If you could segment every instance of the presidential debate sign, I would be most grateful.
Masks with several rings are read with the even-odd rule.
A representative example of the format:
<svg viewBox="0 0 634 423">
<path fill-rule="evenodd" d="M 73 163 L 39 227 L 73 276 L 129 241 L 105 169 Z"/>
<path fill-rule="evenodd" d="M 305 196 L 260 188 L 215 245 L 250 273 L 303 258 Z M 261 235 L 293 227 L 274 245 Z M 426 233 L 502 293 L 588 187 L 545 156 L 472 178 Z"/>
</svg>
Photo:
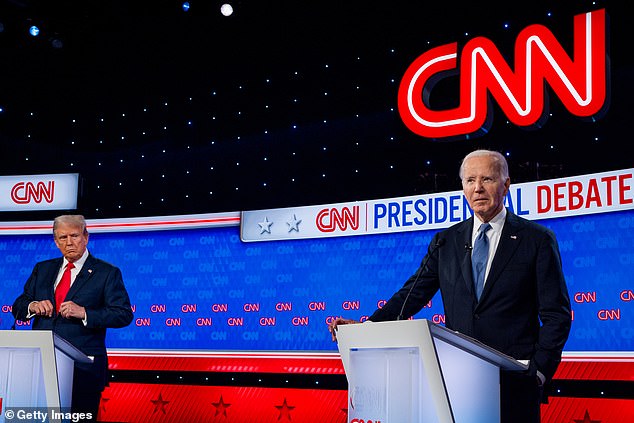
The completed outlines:
<svg viewBox="0 0 634 423">
<path fill-rule="evenodd" d="M 325 206 L 311 206 L 288 209 L 274 209 L 242 212 L 241 237 L 244 242 L 274 240 L 376 234 L 394 232 L 442 229 L 470 217 L 472 212 L 462 191 L 454 192 L 337 204 Z M 629 209 L 633 208 L 634 168 L 618 171 L 606 172 L 566 178 L 518 184 L 512 184 L 505 199 L 505 206 L 518 215 L 533 220 L 582 215 Z"/>
<path fill-rule="evenodd" d="M 489 96 L 493 97 L 511 123 L 523 127 L 539 127 L 546 121 L 548 109 L 547 99 L 544 95 L 547 84 L 570 113 L 581 118 L 601 117 L 607 107 L 608 83 L 606 48 L 606 9 L 602 9 L 574 16 L 573 55 L 569 55 L 553 33 L 543 25 L 530 25 L 518 34 L 515 44 L 513 71 L 493 41 L 483 37 L 476 37 L 467 42 L 459 54 L 456 42 L 440 46 L 425 52 L 410 65 L 402 78 L 398 93 L 398 107 L 402 120 L 411 131 L 423 137 L 432 138 L 464 137 L 486 133 L 493 122 L 488 102 Z M 436 110 L 428 103 L 434 86 L 440 80 L 452 76 L 459 71 L 459 105 L 453 109 Z"/>
<path fill-rule="evenodd" d="M 121 219 L 88 220 L 90 239 L 88 247 L 92 254 L 120 266 L 131 298 L 135 319 L 129 327 L 108 331 L 108 345 L 110 349 L 170 351 L 177 350 L 268 351 L 337 351 L 325 325 L 338 316 L 365 319 L 391 296 L 418 267 L 435 232 L 471 215 L 461 194 L 451 192 L 425 196 L 386 199 L 367 202 L 244 212 L 238 213 Z M 634 169 L 621 170 L 510 186 L 507 206 L 519 215 L 542 222 L 557 234 L 574 314 L 572 332 L 564 350 L 568 355 L 590 357 L 634 357 L 634 290 L 630 279 L 634 265 Z M 14 322 L 10 309 L 37 261 L 60 256 L 51 236 L 51 222 L 8 222 L 0 224 L 0 329 L 30 329 L 30 323 Z M 415 316 L 444 324 L 444 313 L 439 294 Z M 243 243 L 239 234 L 254 241 Z"/>
</svg>

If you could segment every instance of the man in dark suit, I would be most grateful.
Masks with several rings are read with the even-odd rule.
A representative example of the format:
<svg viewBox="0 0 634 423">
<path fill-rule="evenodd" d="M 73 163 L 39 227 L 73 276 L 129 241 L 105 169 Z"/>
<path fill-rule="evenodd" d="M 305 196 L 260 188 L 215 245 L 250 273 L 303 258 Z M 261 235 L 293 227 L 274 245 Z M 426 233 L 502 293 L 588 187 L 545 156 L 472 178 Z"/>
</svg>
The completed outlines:
<svg viewBox="0 0 634 423">
<path fill-rule="evenodd" d="M 369 317 L 369 321 L 384 321 L 412 317 L 440 290 L 445 312 L 446 327 L 472 337 L 518 360 L 529 360 L 529 369 L 524 373 L 501 372 L 501 419 L 503 423 L 539 423 L 543 385 L 551 380 L 561 360 L 562 351 L 571 327 L 570 301 L 563 273 L 558 244 L 552 231 L 543 226 L 520 217 L 505 209 L 503 202 L 510 185 L 508 166 L 504 156 L 497 152 L 485 150 L 476 150 L 465 157 L 460 168 L 463 192 L 475 216 L 436 234 L 429 245 L 427 253 L 416 273 L 380 308 Z M 328 326 L 335 341 L 337 324 L 358 323 L 353 320 L 339 318 Z M 488 253 L 476 253 L 476 239 L 480 235 L 488 243 Z M 482 274 L 480 286 L 475 286 L 478 273 Z M 481 263 L 480 268 L 472 266 L 472 261 Z M 480 234 L 480 225 L 487 228 Z"/>
<path fill-rule="evenodd" d="M 124 285 L 121 272 L 118 268 L 91 255 L 87 249 L 89 235 L 82 215 L 62 215 L 55 219 L 53 225 L 54 242 L 64 257 L 38 262 L 25 284 L 23 292 L 15 301 L 11 310 L 15 318 L 24 321 L 33 319 L 32 330 L 51 330 L 68 341 L 85 354 L 95 359 L 91 364 L 76 363 L 74 371 L 72 401 L 72 412 L 90 413 L 96 421 L 102 391 L 107 384 L 108 363 L 105 343 L 106 329 L 124 327 L 131 323 L 133 315 L 128 294 Z"/>
</svg>

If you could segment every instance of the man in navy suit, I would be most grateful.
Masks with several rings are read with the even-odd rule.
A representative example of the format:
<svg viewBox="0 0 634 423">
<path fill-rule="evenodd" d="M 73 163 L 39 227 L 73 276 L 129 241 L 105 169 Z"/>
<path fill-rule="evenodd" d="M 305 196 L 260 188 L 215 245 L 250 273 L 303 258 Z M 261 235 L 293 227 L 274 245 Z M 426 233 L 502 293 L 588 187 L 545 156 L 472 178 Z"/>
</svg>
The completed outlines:
<svg viewBox="0 0 634 423">
<path fill-rule="evenodd" d="M 14 302 L 12 312 L 16 319 L 24 321 L 33 319 L 32 330 L 51 330 L 68 341 L 85 354 L 95 359 L 91 364 L 76 363 L 74 371 L 72 401 L 72 412 L 90 413 L 92 420 L 96 420 L 102 391 L 107 384 L 108 363 L 105 343 L 106 329 L 124 327 L 131 323 L 133 315 L 128 294 L 124 285 L 121 272 L 118 268 L 91 255 L 87 249 L 89 236 L 84 217 L 80 215 L 62 215 L 55 219 L 53 225 L 54 242 L 64 257 L 38 262 L 24 286 L 24 291 Z M 70 267 L 70 287 L 65 297 L 57 302 L 55 292 L 67 267 Z"/>
<path fill-rule="evenodd" d="M 472 337 L 518 360 L 529 360 L 529 369 L 524 373 L 501 372 L 501 422 L 506 423 L 536 423 L 540 421 L 540 401 L 544 401 L 543 385 L 551 380 L 561 360 L 562 351 L 571 327 L 570 301 L 563 273 L 558 243 L 552 231 L 543 226 L 519 217 L 505 208 L 503 202 L 510 185 L 508 165 L 502 154 L 488 150 L 476 150 L 465 157 L 460 168 L 460 176 L 464 194 L 473 212 L 473 217 L 436 233 L 419 268 L 381 309 L 376 310 L 369 318 L 371 322 L 413 317 L 440 290 L 445 312 L 446 327 Z M 476 293 L 472 257 L 480 226 L 487 223 L 491 226 L 484 234 L 488 239 L 488 259 L 482 269 L 484 276 L 480 296 Z M 339 318 L 328 326 L 335 341 L 338 324 L 358 323 L 353 320 Z"/>
</svg>

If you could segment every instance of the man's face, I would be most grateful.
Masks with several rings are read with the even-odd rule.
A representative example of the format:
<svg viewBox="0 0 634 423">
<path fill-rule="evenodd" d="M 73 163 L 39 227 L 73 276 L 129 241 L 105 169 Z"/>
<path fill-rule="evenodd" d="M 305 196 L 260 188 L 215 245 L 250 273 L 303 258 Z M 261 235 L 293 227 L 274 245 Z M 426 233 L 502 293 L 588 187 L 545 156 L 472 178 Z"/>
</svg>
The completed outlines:
<svg viewBox="0 0 634 423">
<path fill-rule="evenodd" d="M 88 241 L 88 234 L 83 232 L 81 227 L 79 227 L 72 225 L 62 223 L 58 225 L 55 231 L 54 237 L 56 245 L 67 260 L 71 262 L 74 262 L 80 258 L 84 253 L 86 249 Z"/>
<path fill-rule="evenodd" d="M 497 214 L 503 207 L 503 201 L 510 185 L 510 179 L 503 180 L 499 174 L 493 158 L 485 156 L 481 157 L 472 157 L 465 162 L 463 169 L 463 191 L 470 206 L 474 212 L 482 221 L 487 222 Z"/>
</svg>

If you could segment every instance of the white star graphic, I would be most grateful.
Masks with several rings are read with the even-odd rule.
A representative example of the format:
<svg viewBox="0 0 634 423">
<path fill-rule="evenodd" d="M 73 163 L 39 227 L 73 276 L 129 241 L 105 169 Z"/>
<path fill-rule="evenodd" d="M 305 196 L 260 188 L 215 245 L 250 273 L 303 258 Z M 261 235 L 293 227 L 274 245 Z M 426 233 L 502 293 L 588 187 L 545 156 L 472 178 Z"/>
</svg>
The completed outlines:
<svg viewBox="0 0 634 423">
<path fill-rule="evenodd" d="M 259 225 L 261 230 L 260 233 L 261 234 L 265 233 L 266 232 L 270 234 L 271 234 L 271 230 L 270 228 L 273 223 L 273 222 L 268 220 L 268 217 L 265 216 L 265 218 L 263 222 L 259 222 L 258 225 Z"/>
<path fill-rule="evenodd" d="M 299 232 L 299 230 L 298 226 L 302 221 L 301 219 L 297 219 L 296 215 L 294 213 L 293 218 L 293 220 L 289 222 L 287 222 L 288 227 L 289 225 L 289 229 L 288 231 L 289 233 L 293 231 L 294 230 L 298 232 Z"/>
</svg>

